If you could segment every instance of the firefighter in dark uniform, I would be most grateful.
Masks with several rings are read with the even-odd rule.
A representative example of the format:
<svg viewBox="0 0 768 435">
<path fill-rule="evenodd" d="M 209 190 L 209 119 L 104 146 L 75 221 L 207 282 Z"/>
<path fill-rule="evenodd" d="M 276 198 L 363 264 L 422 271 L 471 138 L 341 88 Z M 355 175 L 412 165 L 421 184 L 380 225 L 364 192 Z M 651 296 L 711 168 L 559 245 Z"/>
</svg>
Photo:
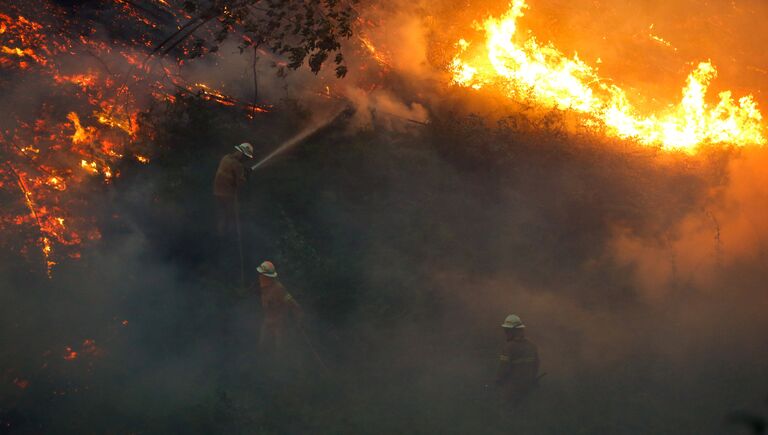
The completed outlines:
<svg viewBox="0 0 768 435">
<path fill-rule="evenodd" d="M 539 375 L 539 359 L 537 347 L 525 337 L 525 326 L 517 315 L 510 314 L 501 325 L 505 334 L 506 342 L 499 356 L 499 364 L 495 383 L 500 388 L 503 399 L 514 405 L 521 403 L 536 387 Z"/>
<path fill-rule="evenodd" d="M 244 162 L 253 157 L 253 147 L 248 143 L 243 143 L 235 147 L 235 151 L 225 155 L 220 162 L 213 183 L 213 191 L 215 200 L 217 229 L 219 236 L 230 238 L 234 235 L 238 210 L 238 195 L 246 180 Z"/>
</svg>

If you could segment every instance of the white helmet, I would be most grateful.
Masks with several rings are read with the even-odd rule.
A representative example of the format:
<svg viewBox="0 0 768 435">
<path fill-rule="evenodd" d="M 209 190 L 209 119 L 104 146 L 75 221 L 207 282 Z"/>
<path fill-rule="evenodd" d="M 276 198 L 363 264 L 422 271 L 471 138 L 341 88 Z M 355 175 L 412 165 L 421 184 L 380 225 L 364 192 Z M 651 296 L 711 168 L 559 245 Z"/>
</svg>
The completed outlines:
<svg viewBox="0 0 768 435">
<path fill-rule="evenodd" d="M 501 326 L 508 329 L 515 329 L 526 328 L 519 316 L 513 314 L 509 314 L 506 318 L 504 322 Z"/>
<path fill-rule="evenodd" d="M 243 143 L 234 147 L 237 151 L 239 151 L 248 157 L 251 158 L 253 157 L 253 148 L 251 144 L 249 143 Z"/>
<path fill-rule="evenodd" d="M 278 275 L 275 267 L 273 263 L 269 261 L 264 261 L 261 265 L 257 267 L 257 271 L 261 274 L 270 278 L 276 278 Z"/>
</svg>

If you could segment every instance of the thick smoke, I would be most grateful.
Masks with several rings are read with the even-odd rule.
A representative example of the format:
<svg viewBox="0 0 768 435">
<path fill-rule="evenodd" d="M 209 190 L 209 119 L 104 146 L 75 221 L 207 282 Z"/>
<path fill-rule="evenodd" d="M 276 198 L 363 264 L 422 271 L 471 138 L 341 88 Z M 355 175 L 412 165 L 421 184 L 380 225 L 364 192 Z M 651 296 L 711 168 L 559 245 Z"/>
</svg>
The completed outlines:
<svg viewBox="0 0 768 435">
<path fill-rule="evenodd" d="M 735 295 L 747 290 L 739 284 L 727 289 L 721 287 L 728 284 L 724 277 L 730 276 L 750 264 L 759 265 L 766 243 L 764 231 L 761 227 L 761 221 L 766 212 L 765 195 L 766 177 L 761 169 L 765 165 L 766 155 L 762 149 L 749 149 L 735 156 L 729 161 L 723 184 L 713 186 L 698 208 L 671 226 L 656 240 L 637 236 L 618 229 L 612 248 L 612 253 L 619 261 L 633 266 L 638 287 L 648 299 L 665 299 L 678 284 L 685 283 L 704 292 L 726 291 Z"/>
</svg>

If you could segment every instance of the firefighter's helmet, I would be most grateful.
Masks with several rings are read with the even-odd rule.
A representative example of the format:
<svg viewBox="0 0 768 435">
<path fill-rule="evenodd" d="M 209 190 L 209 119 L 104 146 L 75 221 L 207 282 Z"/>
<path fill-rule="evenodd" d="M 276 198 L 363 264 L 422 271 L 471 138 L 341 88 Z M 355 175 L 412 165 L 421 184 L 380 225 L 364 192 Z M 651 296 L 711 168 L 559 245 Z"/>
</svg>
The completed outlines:
<svg viewBox="0 0 768 435">
<path fill-rule="evenodd" d="M 501 326 L 508 329 L 513 329 L 526 328 L 519 316 L 513 314 L 509 314 L 506 318 L 504 322 Z"/>
<path fill-rule="evenodd" d="M 251 144 L 249 143 L 242 143 L 242 144 L 235 146 L 235 149 L 240 152 L 247 156 L 248 158 L 252 158 L 253 156 L 253 148 Z"/>
<path fill-rule="evenodd" d="M 278 275 L 276 271 L 275 267 L 273 263 L 269 261 L 264 261 L 261 265 L 257 267 L 257 271 L 261 274 L 268 277 L 272 278 L 276 278 Z"/>
</svg>

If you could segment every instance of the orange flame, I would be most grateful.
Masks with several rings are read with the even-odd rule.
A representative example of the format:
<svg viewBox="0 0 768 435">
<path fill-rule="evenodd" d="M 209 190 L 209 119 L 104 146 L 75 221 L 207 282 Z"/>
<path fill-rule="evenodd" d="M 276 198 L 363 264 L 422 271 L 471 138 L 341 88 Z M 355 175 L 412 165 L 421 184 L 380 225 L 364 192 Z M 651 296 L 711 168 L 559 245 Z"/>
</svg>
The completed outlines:
<svg viewBox="0 0 768 435">
<path fill-rule="evenodd" d="M 371 57 L 378 63 L 384 67 L 388 67 L 390 63 L 388 57 L 376 48 L 376 47 L 368 37 L 361 35 L 359 37 L 362 47 L 366 49 Z"/>
<path fill-rule="evenodd" d="M 741 146 L 752 144 L 766 144 L 761 114 L 752 96 L 746 96 L 734 101 L 729 91 L 720 93 L 717 105 L 707 104 L 706 97 L 710 83 L 716 76 L 716 68 L 709 62 L 701 62 L 689 76 L 680 101 L 664 112 L 642 115 L 630 102 L 624 90 L 617 86 L 607 84 L 594 69 L 576 56 L 568 57 L 550 43 L 542 44 L 532 36 L 528 37 L 518 34 L 517 23 L 527 5 L 525 0 L 512 0 L 509 10 L 499 18 L 489 17 L 482 24 L 486 39 L 483 47 L 472 50 L 471 43 L 462 39 L 457 44 L 457 52 L 450 66 L 455 84 L 476 89 L 495 88 L 511 99 L 531 98 L 543 107 L 574 111 L 585 115 L 584 125 L 601 126 L 609 136 L 634 140 L 642 144 L 693 152 L 702 144 L 723 143 Z M 668 43 L 657 36 L 659 42 Z"/>
<path fill-rule="evenodd" d="M 71 137 L 72 139 L 72 143 L 76 145 L 79 144 L 83 144 L 92 142 L 96 133 L 96 129 L 92 127 L 84 128 L 81 123 L 79 116 L 75 112 L 71 112 L 67 115 L 67 119 L 71 121 L 75 130 L 75 131 Z"/>
</svg>

